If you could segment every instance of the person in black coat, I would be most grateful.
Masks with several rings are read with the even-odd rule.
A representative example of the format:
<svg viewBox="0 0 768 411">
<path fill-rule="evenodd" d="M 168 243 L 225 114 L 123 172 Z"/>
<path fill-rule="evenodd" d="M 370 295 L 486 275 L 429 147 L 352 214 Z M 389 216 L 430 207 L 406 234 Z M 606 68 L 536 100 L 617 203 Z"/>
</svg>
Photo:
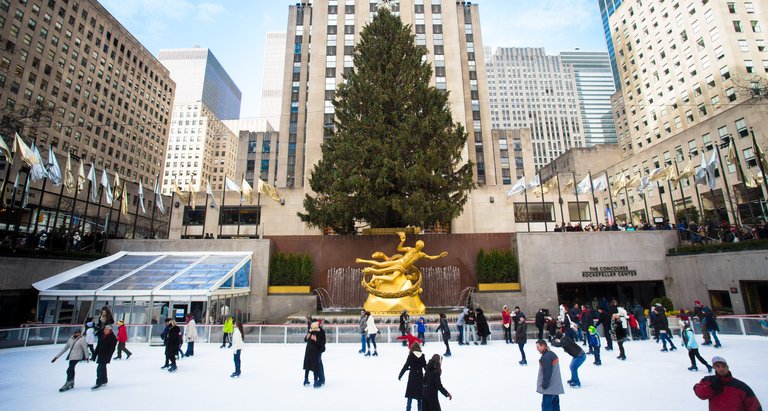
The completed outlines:
<svg viewBox="0 0 768 411">
<path fill-rule="evenodd" d="M 319 325 L 317 322 L 313 322 L 310 327 L 309 331 L 306 335 L 304 339 L 306 343 L 305 353 L 303 367 L 305 371 L 303 384 L 306 386 L 310 384 L 308 377 L 310 371 L 312 371 L 314 376 L 314 387 L 318 388 L 322 385 L 320 381 L 319 362 L 320 364 L 320 355 L 324 347 L 322 344 L 321 338 L 319 335 Z"/>
<path fill-rule="evenodd" d="M 476 311 L 476 319 L 477 333 L 481 340 L 481 345 L 487 345 L 487 337 L 491 334 L 487 320 L 482 309 L 478 307 L 475 311 Z"/>
<path fill-rule="evenodd" d="M 603 332 L 606 339 L 606 351 L 612 351 L 613 347 L 611 334 L 610 332 L 612 328 L 611 325 L 611 315 L 608 310 L 606 310 L 601 307 L 598 310 L 598 320 L 594 327 L 601 325 L 603 326 Z"/>
<path fill-rule="evenodd" d="M 405 337 L 407 333 L 409 330 L 409 316 L 407 310 L 402 310 L 402 312 L 399 318 L 399 331 L 401 332 L 401 336 Z M 404 340 L 402 344 L 403 346 L 407 346 L 407 341 Z"/>
<path fill-rule="evenodd" d="M 94 333 L 96 337 L 97 347 L 99 343 L 100 344 L 103 333 L 106 326 L 114 324 L 114 318 L 108 306 L 104 306 L 101 311 L 100 316 L 96 320 L 94 326 Z M 96 357 L 95 351 L 91 359 L 95 361 Z"/>
<path fill-rule="evenodd" d="M 112 331 L 111 325 L 105 325 L 103 330 L 101 339 L 96 349 L 97 375 L 96 383 L 91 390 L 95 390 L 108 383 L 107 366 L 111 360 L 117 345 L 117 339 L 115 335 Z"/>
<path fill-rule="evenodd" d="M 538 336 L 537 340 L 543 339 L 543 334 L 545 323 L 545 318 L 548 314 L 548 311 L 545 309 L 539 309 L 535 316 L 535 325 L 538 330 Z"/>
<path fill-rule="evenodd" d="M 405 396 L 407 399 L 406 411 L 411 411 L 412 400 L 416 400 L 418 410 L 422 410 L 422 402 L 424 386 L 424 370 L 426 367 L 426 361 L 421 349 L 419 342 L 412 342 L 406 362 L 402 368 L 398 377 L 399 381 L 407 370 L 409 371 L 408 380 Z"/>
<path fill-rule="evenodd" d="M 524 350 L 524 347 L 527 341 L 527 326 L 526 319 L 524 315 L 519 315 L 518 325 L 515 331 L 515 340 L 519 347 L 522 359 L 519 363 L 521 365 L 527 365 L 527 362 Z"/>
<path fill-rule="evenodd" d="M 436 330 L 441 334 L 443 340 L 446 347 L 446 351 L 444 356 L 450 357 L 451 353 L 449 343 L 451 336 L 450 329 L 446 317 L 445 313 L 439 313 L 440 320 L 439 321 L 439 325 Z"/>
<path fill-rule="evenodd" d="M 442 359 L 438 354 L 434 354 L 431 358 L 426 367 L 426 372 L 423 393 L 423 411 L 440 411 L 441 409 L 438 397 L 438 392 L 442 393 L 442 394 L 452 400 L 452 396 L 443 386 L 441 382 L 441 365 Z"/>
<path fill-rule="evenodd" d="M 173 372 L 177 370 L 176 359 L 176 355 L 178 351 L 178 348 L 181 343 L 181 331 L 176 322 L 172 319 L 167 319 L 167 328 L 164 332 L 165 356 L 165 365 L 160 369 L 168 369 L 169 372 Z"/>
</svg>

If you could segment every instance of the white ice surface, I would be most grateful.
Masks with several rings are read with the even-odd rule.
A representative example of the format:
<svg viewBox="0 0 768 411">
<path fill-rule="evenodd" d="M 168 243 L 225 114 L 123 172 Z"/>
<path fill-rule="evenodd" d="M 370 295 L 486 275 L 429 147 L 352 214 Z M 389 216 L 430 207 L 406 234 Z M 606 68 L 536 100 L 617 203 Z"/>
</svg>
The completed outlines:
<svg viewBox="0 0 768 411">
<path fill-rule="evenodd" d="M 164 361 L 163 348 L 139 344 L 128 344 L 134 355 L 128 360 L 113 360 L 109 367 L 109 384 L 96 392 L 89 390 L 95 381 L 95 363 L 78 365 L 75 389 L 59 394 L 58 389 L 64 382 L 67 363 L 63 357 L 53 364 L 49 361 L 62 346 L 53 346 L 0 350 L 0 409 L 8 411 L 23 410 L 79 410 L 90 409 L 143 411 L 152 410 L 404 410 L 407 374 L 398 382 L 397 375 L 407 356 L 406 349 L 398 344 L 379 344 L 379 357 L 365 357 L 358 353 L 358 344 L 329 344 L 323 357 L 328 384 L 320 389 L 302 386 L 304 345 L 247 344 L 242 354 L 242 375 L 238 380 L 229 378 L 234 369 L 231 349 L 219 349 L 217 344 L 198 344 L 195 357 L 178 360 L 178 371 L 172 374 L 160 369 Z M 593 366 L 591 355 L 580 369 L 581 389 L 567 388 L 561 400 L 562 410 L 706 410 L 707 404 L 695 397 L 691 387 L 707 374 L 703 367 L 697 372 L 688 371 L 689 362 L 686 349 L 665 353 L 659 352 L 660 346 L 652 341 L 626 343 L 627 361 L 616 360 L 617 351 L 603 353 L 603 367 Z M 541 397 L 535 391 L 539 356 L 532 341 L 526 345 L 529 366 L 519 366 L 520 355 L 517 346 L 495 341 L 486 346 L 459 346 L 452 342 L 453 356 L 443 361 L 443 384 L 455 398 L 451 401 L 441 396 L 443 410 L 539 410 Z M 768 380 L 766 376 L 768 339 L 761 337 L 722 336 L 723 348 L 702 347 L 701 353 L 709 362 L 713 355 L 725 356 L 734 375 L 751 386 L 764 406 L 768 405 Z M 568 380 L 570 357 L 558 348 L 553 348 L 561 360 L 562 379 Z M 443 352 L 443 344 L 428 343 L 423 350 L 427 356 Z"/>
</svg>

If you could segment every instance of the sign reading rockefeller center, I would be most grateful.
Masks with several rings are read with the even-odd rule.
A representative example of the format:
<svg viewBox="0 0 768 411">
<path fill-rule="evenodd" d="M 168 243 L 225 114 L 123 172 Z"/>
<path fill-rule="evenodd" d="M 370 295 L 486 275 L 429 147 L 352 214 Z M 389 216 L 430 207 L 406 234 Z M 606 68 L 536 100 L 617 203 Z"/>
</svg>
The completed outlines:
<svg viewBox="0 0 768 411">
<path fill-rule="evenodd" d="M 621 277 L 637 277 L 637 270 L 631 270 L 626 266 L 601 266 L 599 267 L 589 267 L 589 271 L 582 271 L 582 278 L 598 278 Z"/>
</svg>

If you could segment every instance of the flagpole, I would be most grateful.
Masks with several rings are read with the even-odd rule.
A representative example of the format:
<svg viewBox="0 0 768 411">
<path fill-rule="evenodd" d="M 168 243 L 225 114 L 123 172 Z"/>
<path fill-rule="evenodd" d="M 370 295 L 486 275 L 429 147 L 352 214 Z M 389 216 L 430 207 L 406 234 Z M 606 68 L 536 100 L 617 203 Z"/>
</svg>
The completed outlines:
<svg viewBox="0 0 768 411">
<path fill-rule="evenodd" d="M 625 198 L 627 202 L 628 214 L 628 218 L 629 224 L 633 224 L 632 214 L 632 210 L 630 202 L 628 196 L 628 191 L 625 184 L 624 190 L 625 192 Z"/>
<path fill-rule="evenodd" d="M 188 233 L 189 219 L 188 210 L 187 212 L 187 207 L 191 207 L 191 201 L 193 193 L 190 189 L 188 192 L 188 203 L 186 207 L 185 208 L 184 213 L 182 219 L 182 223 L 184 226 L 184 236 L 186 237 Z M 189 186 L 188 188 L 191 188 L 191 182 Z"/>
<path fill-rule="evenodd" d="M 155 195 L 154 198 L 152 210 L 150 228 L 151 228 L 150 237 L 152 239 L 156 239 L 156 238 L 154 230 L 154 219 L 157 207 L 157 195 Z M 159 184 L 158 180 L 155 184 Z M 160 188 L 158 187 L 154 187 L 158 189 Z M 162 201 L 162 196 L 161 199 Z"/>
<path fill-rule="evenodd" d="M 543 210 L 542 211 L 542 216 L 546 209 L 544 195 L 544 188 L 543 183 L 541 179 L 541 172 L 540 168 L 538 172 L 539 180 L 539 187 L 541 192 L 542 202 L 542 206 Z M 548 232 L 547 219 L 550 217 L 546 217 L 544 221 L 545 230 L 543 231 Z"/>
<path fill-rule="evenodd" d="M 15 157 L 15 151 L 11 150 L 12 159 L 5 158 L 6 170 L 5 177 L 2 184 L 2 190 L 0 193 L 0 207 L 2 207 L 6 204 L 4 202 L 5 198 L 5 192 L 7 185 L 7 183 L 10 177 L 12 166 L 13 157 Z M 10 146 L 15 148 L 14 145 Z M 0 138 L 4 138 L 1 135 Z M 15 144 L 15 139 L 13 143 Z"/>
<path fill-rule="evenodd" d="M 75 183 L 75 193 L 73 199 L 72 210 L 69 223 L 68 231 L 68 235 L 72 235 L 72 231 L 76 209 L 77 196 L 78 196 L 80 182 L 79 180 L 79 176 L 78 174 L 78 179 Z M 69 241 L 67 241 L 67 250 L 69 246 Z"/>
<path fill-rule="evenodd" d="M 563 202 L 560 189 L 559 174 L 559 173 L 557 169 L 557 163 L 553 160 L 553 164 L 555 175 L 556 181 L 558 188 L 558 198 L 559 206 L 561 213 L 561 222 L 564 222 L 565 219 L 563 211 Z M 541 186 L 542 195 L 542 199 L 544 195 L 543 184 Z M 569 216 L 569 221 L 570 219 L 570 214 Z M 543 183 L 541 180 L 540 183 Z"/>
<path fill-rule="evenodd" d="M 205 238 L 206 230 L 207 215 L 208 205 L 208 195 L 207 188 L 206 186 L 205 204 L 204 209 L 203 226 L 203 230 L 202 230 L 204 235 L 203 238 Z"/>
<path fill-rule="evenodd" d="M 594 209 L 595 225 L 596 229 L 598 225 L 599 227 L 599 223 L 597 215 L 597 205 L 596 207 L 597 202 L 595 196 L 594 186 L 591 173 L 591 170 L 588 170 L 588 176 L 590 183 L 592 198 L 593 205 Z M 590 217 L 590 222 L 592 221 Z"/>
<path fill-rule="evenodd" d="M 756 137 L 753 131 L 752 127 L 750 127 L 750 131 L 752 138 L 753 150 L 754 156 L 757 161 L 756 161 L 763 177 L 763 185 L 765 189 L 765 195 L 768 195 L 768 175 L 766 175 L 766 171 L 764 166 L 760 157 L 760 153 L 759 146 L 756 140 Z"/>
<path fill-rule="evenodd" d="M 226 197 L 226 193 L 227 189 L 226 184 L 226 179 L 227 177 L 225 175 L 225 180 L 222 192 L 222 203 L 219 210 L 218 222 L 218 226 L 219 232 L 218 238 L 221 238 L 222 232 L 222 214 L 224 210 L 225 201 Z"/>
<path fill-rule="evenodd" d="M 46 186 L 48 179 L 46 176 L 43 180 L 43 184 L 40 193 L 40 198 L 38 203 L 37 212 L 38 215 L 35 219 L 33 233 L 37 233 L 39 222 L 40 212 L 41 212 L 43 200 L 45 193 Z M 31 220 L 33 217 L 33 213 L 30 214 L 28 225 L 31 225 Z"/>
<path fill-rule="evenodd" d="M 259 190 L 257 193 L 257 206 L 259 211 L 259 215 L 258 224 L 256 230 L 256 237 L 259 238 L 260 238 L 258 234 L 260 226 L 261 226 L 261 215 L 262 210 L 260 206 L 260 199 L 261 193 Z"/>
<path fill-rule="evenodd" d="M 11 204 L 10 206 L 11 210 L 15 210 L 15 206 L 16 194 L 18 192 L 18 188 L 16 182 L 18 181 L 19 175 L 21 171 L 21 167 L 17 172 L 17 173 L 13 189 L 12 188 Z M 8 215 L 8 219 L 6 220 L 6 224 L 5 231 L 8 231 L 9 229 L 10 224 L 11 220 L 10 215 Z"/>
<path fill-rule="evenodd" d="M 95 221 L 96 221 L 96 227 L 98 230 L 100 216 L 101 204 L 102 197 L 104 193 L 103 192 L 104 187 L 100 184 L 99 183 L 98 194 L 98 203 L 96 217 Z"/>
<path fill-rule="evenodd" d="M 527 229 L 529 233 L 530 231 L 530 218 L 528 202 L 527 194 L 528 188 L 524 186 L 524 197 L 525 201 L 526 217 Z"/>
<path fill-rule="evenodd" d="M 687 203 L 683 187 L 682 182 L 678 175 L 680 175 L 677 160 L 674 161 L 676 176 L 678 176 L 677 183 L 676 185 L 679 185 L 680 190 L 684 209 L 684 213 L 686 221 L 688 228 L 690 228 L 691 221 L 690 218 L 687 206 Z M 674 198 L 673 200 L 673 213 L 674 211 Z M 670 185 L 670 196 L 672 190 Z M 668 183 L 672 183 L 669 181 L 668 179 Z M 676 220 L 677 223 L 677 217 Z"/>
<path fill-rule="evenodd" d="M 63 194 L 65 186 L 64 182 L 62 180 L 62 185 L 58 198 L 56 210 L 54 218 L 53 227 L 54 231 L 56 229 L 56 225 L 58 218 L 60 210 Z M 46 223 L 46 225 L 45 230 L 48 231 L 49 227 L 50 217 Z"/>
<path fill-rule="evenodd" d="M 22 190 L 22 207 L 20 207 L 20 214 L 24 208 L 24 195 L 27 193 L 28 187 L 31 183 L 29 176 L 30 172 L 31 172 L 31 168 L 27 171 Z M 21 215 L 19 215 L 18 222 L 18 224 L 16 224 L 16 233 L 20 232 Z M 27 228 L 27 232 L 29 232 L 29 224 L 28 222 Z"/>
<path fill-rule="evenodd" d="M 643 192 L 637 193 L 642 196 L 644 203 L 644 212 L 645 222 L 646 224 L 650 224 L 650 215 L 648 207 L 646 195 L 646 191 L 645 190 L 641 191 Z M 663 198 L 659 198 L 662 200 L 662 204 L 663 202 Z"/>
<path fill-rule="evenodd" d="M 756 222 L 755 215 L 753 209 L 751 198 L 749 192 L 749 188 L 746 184 L 747 180 L 745 174 L 743 170 L 739 156 L 738 151 L 734 145 L 733 150 L 736 161 L 736 165 L 742 180 L 743 186 L 744 184 L 745 194 L 749 207 L 750 214 L 753 224 L 757 223 Z M 735 144 L 735 140 L 731 137 L 729 138 L 730 144 Z M 730 152 L 730 145 L 729 150 Z"/>
<path fill-rule="evenodd" d="M 174 202 L 175 198 L 175 189 L 171 191 L 171 200 L 169 208 L 169 215 L 168 228 L 167 239 L 169 239 L 170 235 L 171 224 L 173 215 Z M 162 192 L 160 195 L 162 201 Z"/>
<path fill-rule="evenodd" d="M 115 225 L 114 235 L 116 238 L 118 237 L 119 227 L 121 219 L 122 211 L 122 198 L 125 194 L 124 190 L 121 187 L 121 194 L 119 202 L 118 212 L 118 216 Z M 117 198 L 114 198 L 114 201 L 118 201 Z"/>
<path fill-rule="evenodd" d="M 241 213 L 243 200 L 243 188 L 241 185 L 241 190 L 240 194 L 241 194 L 239 203 L 238 208 L 238 214 L 237 233 L 238 238 L 240 233 L 241 217 Z M 244 173 L 241 179 L 244 181 Z"/>
<path fill-rule="evenodd" d="M 721 156 L 720 151 L 719 143 L 714 144 L 718 158 L 720 164 L 721 172 L 723 176 L 724 185 L 731 210 L 734 216 L 734 223 L 741 225 L 741 218 L 737 208 L 735 208 L 732 197 L 730 188 L 727 177 L 727 170 Z"/>
<path fill-rule="evenodd" d="M 615 223 L 615 210 L 613 205 L 612 194 L 612 189 L 609 178 L 607 170 L 605 171 L 606 179 L 606 184 L 608 185 L 607 189 L 609 196 L 610 206 L 611 212 L 613 216 Z M 606 224 L 607 226 L 609 222 L 606 218 Z"/>
<path fill-rule="evenodd" d="M 581 222 L 582 220 L 581 216 L 580 203 L 578 191 L 578 187 L 576 185 L 576 177 L 575 170 L 572 170 L 572 176 L 574 184 L 574 192 L 576 197 L 577 209 L 578 216 L 579 222 L 579 226 L 581 226 Z M 570 214 L 570 209 L 569 212 Z"/>
<path fill-rule="evenodd" d="M 139 208 L 143 194 L 143 193 L 138 196 L 136 203 L 136 211 L 135 211 L 133 227 L 132 239 L 136 239 L 135 235 L 136 233 L 137 223 L 139 216 Z M 142 189 L 143 191 L 143 187 L 142 185 Z"/>
</svg>

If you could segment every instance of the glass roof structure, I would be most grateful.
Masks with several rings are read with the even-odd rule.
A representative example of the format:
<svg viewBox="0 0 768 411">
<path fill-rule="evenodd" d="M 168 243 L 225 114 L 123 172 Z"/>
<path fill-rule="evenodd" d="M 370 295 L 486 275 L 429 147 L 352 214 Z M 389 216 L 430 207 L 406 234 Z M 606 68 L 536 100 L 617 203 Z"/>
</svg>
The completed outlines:
<svg viewBox="0 0 768 411">
<path fill-rule="evenodd" d="M 250 294 L 251 252 L 121 252 L 111 256 L 88 263 L 33 284 L 39 292 L 41 298 L 73 296 L 82 297 L 117 297 L 186 296 L 209 297 L 219 294 L 234 295 Z"/>
</svg>

